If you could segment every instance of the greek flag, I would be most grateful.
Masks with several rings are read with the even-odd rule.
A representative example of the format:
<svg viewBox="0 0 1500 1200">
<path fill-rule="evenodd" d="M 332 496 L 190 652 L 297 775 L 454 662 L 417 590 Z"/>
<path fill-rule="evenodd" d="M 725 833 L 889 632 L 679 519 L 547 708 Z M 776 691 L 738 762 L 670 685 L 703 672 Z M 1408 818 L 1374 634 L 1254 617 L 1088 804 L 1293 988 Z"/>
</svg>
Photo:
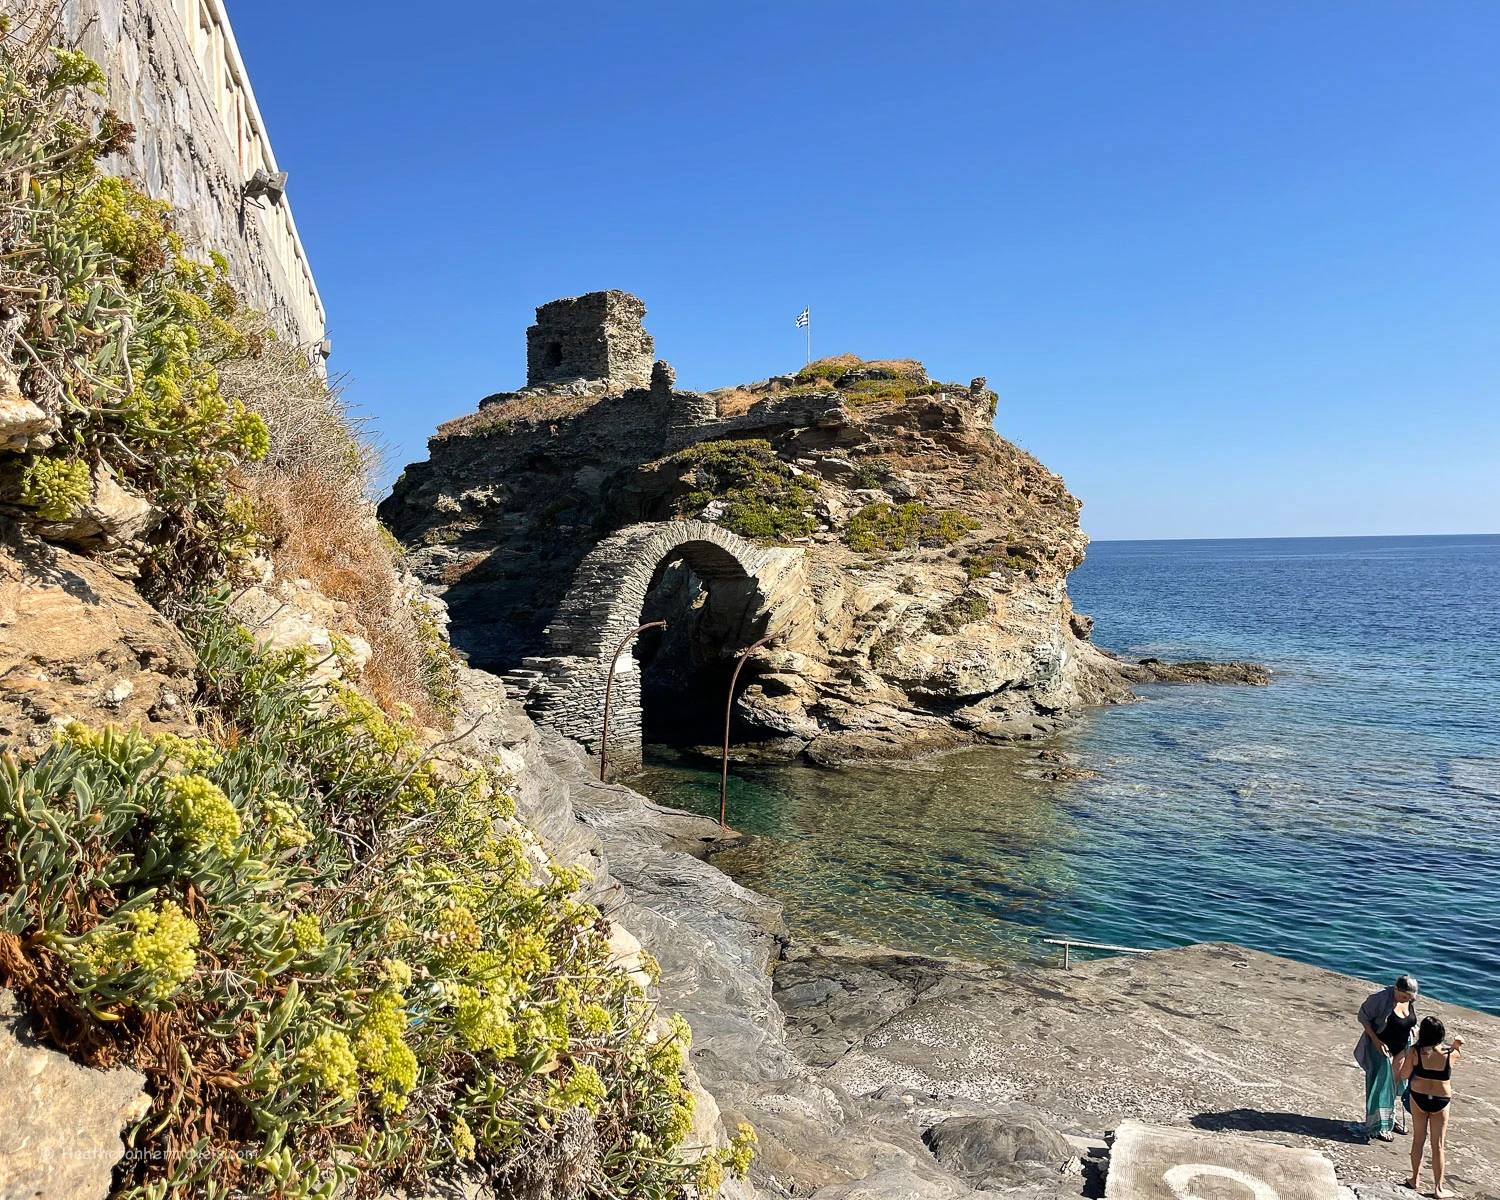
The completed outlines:
<svg viewBox="0 0 1500 1200">
<path fill-rule="evenodd" d="M 809 326 L 810 322 L 810 306 L 800 313 L 796 319 L 796 328 L 805 328 Z"/>
</svg>

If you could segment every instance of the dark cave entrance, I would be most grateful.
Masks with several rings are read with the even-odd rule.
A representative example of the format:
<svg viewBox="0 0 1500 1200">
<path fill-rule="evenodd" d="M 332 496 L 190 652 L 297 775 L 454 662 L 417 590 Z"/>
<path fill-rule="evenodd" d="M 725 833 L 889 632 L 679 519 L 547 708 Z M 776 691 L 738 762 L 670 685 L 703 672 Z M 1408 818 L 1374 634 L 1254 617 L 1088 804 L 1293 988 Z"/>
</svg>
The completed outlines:
<svg viewBox="0 0 1500 1200">
<path fill-rule="evenodd" d="M 638 638 L 633 652 L 641 674 L 642 743 L 678 748 L 721 746 L 727 690 L 737 661 L 736 653 L 762 636 L 764 620 L 755 620 L 759 587 L 753 578 L 702 580 L 681 557 L 659 566 L 643 604 L 641 622 L 667 620 L 668 628 L 648 630 Z M 764 735 L 737 717 L 731 728 L 731 741 L 753 741 Z M 737 693 L 755 680 L 753 669 L 747 665 L 736 684 Z"/>
</svg>

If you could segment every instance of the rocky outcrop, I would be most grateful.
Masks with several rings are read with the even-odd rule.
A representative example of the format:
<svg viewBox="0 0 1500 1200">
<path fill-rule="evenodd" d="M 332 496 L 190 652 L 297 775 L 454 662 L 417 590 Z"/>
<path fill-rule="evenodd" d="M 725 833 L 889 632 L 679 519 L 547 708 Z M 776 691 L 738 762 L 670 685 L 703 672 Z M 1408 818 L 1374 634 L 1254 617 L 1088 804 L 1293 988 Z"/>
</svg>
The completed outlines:
<svg viewBox="0 0 1500 1200">
<path fill-rule="evenodd" d="M 410 568 L 450 605 L 452 642 L 476 665 L 497 672 L 533 670 L 536 714 L 556 706 L 537 661 L 551 654 L 593 550 L 617 531 L 690 520 L 712 523 L 799 557 L 803 613 L 779 624 L 763 611 L 753 633 L 784 633 L 747 665 L 736 709 L 742 735 L 824 763 L 905 756 L 969 743 L 1043 736 L 1085 704 L 1128 698 L 1128 679 L 1087 642 L 1091 623 L 1071 610 L 1065 578 L 1084 558 L 1078 502 L 1044 465 L 993 432 L 996 397 L 979 378 L 967 386 L 931 380 L 919 363 L 830 360 L 798 375 L 704 395 L 674 389 L 670 369 L 659 363 L 648 388 L 533 387 L 488 398 L 478 412 L 443 425 L 429 443 L 430 459 L 408 467 L 380 514 L 407 547 Z M 713 579 L 672 569 L 672 551 L 636 565 L 652 586 L 644 600 L 630 596 L 630 624 L 666 616 L 670 634 L 648 634 L 637 646 L 649 736 L 653 693 L 677 705 L 672 720 L 685 725 L 723 691 L 731 658 L 754 638 L 750 627 L 728 628 Z M 588 586 L 601 614 L 614 612 L 619 596 Z M 600 346 L 620 331 L 600 325 Z M 537 329 L 554 319 L 543 305 Z"/>
<path fill-rule="evenodd" d="M 1118 658 L 1113 659 L 1111 666 L 1126 681 L 1137 684 L 1162 683 L 1232 684 L 1258 686 L 1268 686 L 1271 674 L 1264 665 L 1239 661 L 1221 662 L 1196 661 L 1171 663 L 1148 657 L 1133 662 Z"/>
<path fill-rule="evenodd" d="M 140 726 L 150 731 L 188 732 L 193 724 L 187 704 L 196 690 L 193 653 L 178 631 L 128 585 L 91 558 L 45 542 L 0 517 L 0 741 L 31 746 L 46 743 L 58 723 L 70 719 Z"/>
<path fill-rule="evenodd" d="M 11 991 L 0 991 L 0 1112 L 0 1197 L 11 1200 L 102 1200 L 110 1194 L 112 1170 L 127 1151 L 120 1132 L 146 1115 L 151 1103 L 143 1090 L 144 1076 L 125 1067 L 101 1072 L 76 1064 L 68 1056 L 35 1041 Z"/>
</svg>

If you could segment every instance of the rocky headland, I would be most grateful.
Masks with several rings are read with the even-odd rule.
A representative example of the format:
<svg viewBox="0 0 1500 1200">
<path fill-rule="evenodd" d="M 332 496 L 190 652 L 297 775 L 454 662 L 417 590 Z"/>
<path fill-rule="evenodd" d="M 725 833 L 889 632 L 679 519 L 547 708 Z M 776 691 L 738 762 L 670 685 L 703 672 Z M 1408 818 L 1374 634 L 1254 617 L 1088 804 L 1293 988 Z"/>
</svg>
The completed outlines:
<svg viewBox="0 0 1500 1200">
<path fill-rule="evenodd" d="M 903 757 L 977 742 L 1042 737 L 1086 705 L 1129 700 L 1129 684 L 1168 681 L 1266 683 L 1266 671 L 1251 664 L 1170 664 L 1122 661 L 1091 644 L 1092 619 L 1073 611 L 1065 582 L 1086 552 L 1079 503 L 1056 474 L 993 430 L 999 400 L 982 377 L 956 384 L 932 379 L 917 360 L 822 359 L 797 373 L 706 393 L 681 391 L 640 325 L 645 305 L 623 292 L 605 292 L 543 305 L 528 335 L 528 386 L 485 398 L 476 412 L 446 423 L 429 442 L 429 459 L 408 467 L 379 513 L 407 549 L 406 564 L 449 607 L 453 643 L 476 666 L 505 676 L 545 722 L 559 678 L 573 671 L 557 627 L 576 621 L 580 572 L 602 542 L 657 523 L 705 521 L 758 546 L 780 548 L 774 569 L 725 587 L 669 541 L 638 612 L 640 621 L 667 620 L 637 642 L 646 740 L 712 741 L 712 724 L 695 718 L 718 710 L 734 656 L 766 633 L 780 635 L 747 663 L 736 705 L 739 739 L 820 763 Z M 584 597 L 602 614 L 611 597 Z M 561 725 L 587 745 L 590 732 Z"/>
</svg>

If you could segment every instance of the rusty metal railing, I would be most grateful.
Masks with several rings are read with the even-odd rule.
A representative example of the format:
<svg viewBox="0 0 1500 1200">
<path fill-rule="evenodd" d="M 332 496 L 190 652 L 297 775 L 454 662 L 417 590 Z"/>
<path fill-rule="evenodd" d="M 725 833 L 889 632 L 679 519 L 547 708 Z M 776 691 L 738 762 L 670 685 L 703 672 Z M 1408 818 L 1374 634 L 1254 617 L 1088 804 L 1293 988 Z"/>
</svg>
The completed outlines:
<svg viewBox="0 0 1500 1200">
<path fill-rule="evenodd" d="M 645 630 L 658 627 L 664 629 L 668 626 L 666 621 L 646 622 L 630 632 L 621 639 L 611 659 L 607 682 L 600 743 L 600 760 L 599 777 L 601 782 L 605 782 L 607 760 L 609 719 L 613 685 L 617 663 L 629 642 Z"/>
<path fill-rule="evenodd" d="M 781 631 L 762 638 L 743 650 L 740 654 L 730 681 L 726 706 L 723 748 L 721 763 L 720 809 L 720 821 L 721 829 L 726 829 L 727 783 L 729 756 L 730 732 L 735 689 L 739 673 L 748 657 L 756 650 L 781 636 Z"/>
</svg>

